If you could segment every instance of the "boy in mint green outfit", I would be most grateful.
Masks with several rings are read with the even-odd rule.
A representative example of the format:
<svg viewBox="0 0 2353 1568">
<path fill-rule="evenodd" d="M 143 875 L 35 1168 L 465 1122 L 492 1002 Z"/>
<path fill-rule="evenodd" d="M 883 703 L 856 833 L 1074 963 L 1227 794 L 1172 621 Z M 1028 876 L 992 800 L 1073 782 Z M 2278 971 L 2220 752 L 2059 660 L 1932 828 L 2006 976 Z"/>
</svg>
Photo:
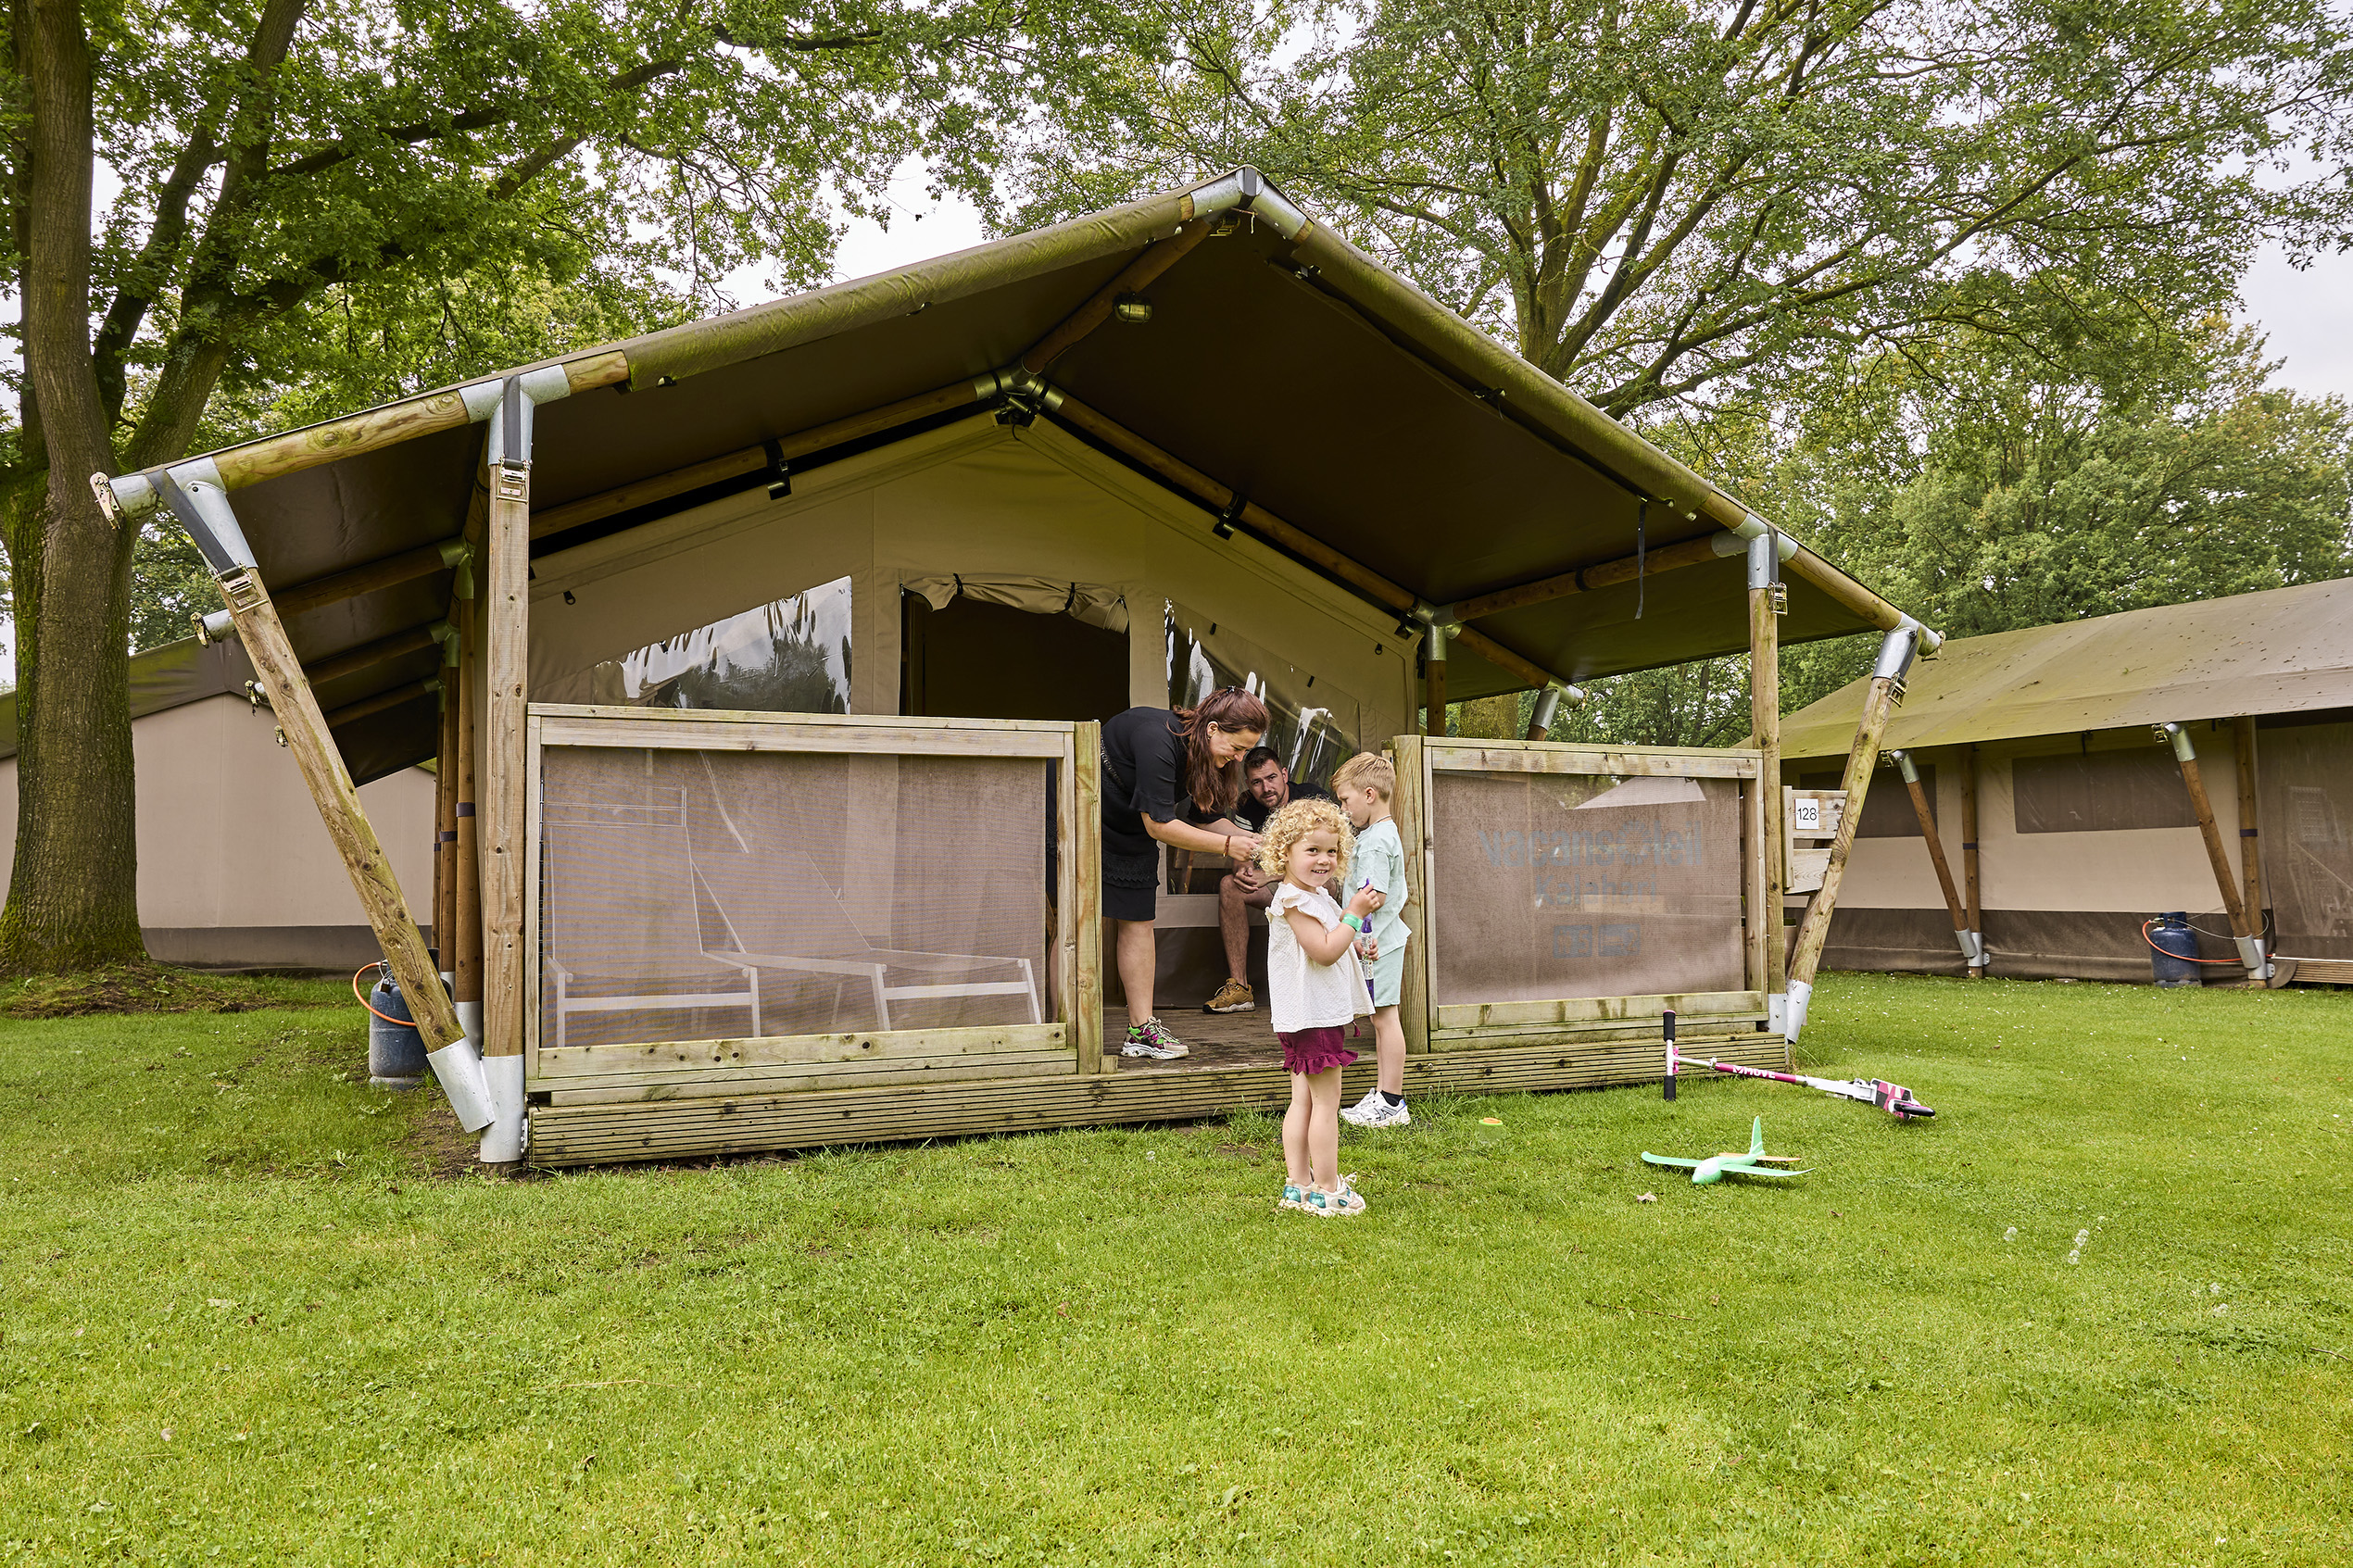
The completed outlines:
<svg viewBox="0 0 2353 1568">
<path fill-rule="evenodd" d="M 1382 897 L 1366 923 L 1363 947 L 1371 981 L 1377 1063 L 1377 1085 L 1359 1104 L 1340 1113 L 1351 1124 L 1374 1129 L 1405 1126 L 1412 1121 L 1402 1092 L 1405 1046 L 1400 1010 L 1404 955 L 1411 932 L 1402 916 L 1408 900 L 1405 852 L 1390 814 L 1396 776 L 1392 763 L 1380 755 L 1362 752 L 1343 764 L 1332 775 L 1331 785 L 1356 834 L 1348 880 L 1361 886 L 1367 884 Z"/>
</svg>

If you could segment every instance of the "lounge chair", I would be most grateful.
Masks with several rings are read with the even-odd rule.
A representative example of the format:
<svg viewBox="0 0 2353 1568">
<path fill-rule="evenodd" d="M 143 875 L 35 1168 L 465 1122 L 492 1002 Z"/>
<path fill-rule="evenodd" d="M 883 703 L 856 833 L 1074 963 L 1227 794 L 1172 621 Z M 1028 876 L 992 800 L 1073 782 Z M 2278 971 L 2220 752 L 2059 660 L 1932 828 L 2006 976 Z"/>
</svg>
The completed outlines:
<svg viewBox="0 0 2353 1568">
<path fill-rule="evenodd" d="M 703 947 L 706 959 L 749 969 L 773 969 L 862 980 L 871 997 L 875 1030 L 891 1029 L 893 1002 L 993 997 L 1024 997 L 1030 1023 L 1043 1022 L 1033 964 L 1026 959 L 899 950 L 873 946 L 809 856 L 799 850 L 749 850 L 697 854 L 693 861 L 700 889 L 710 900 L 708 929 L 715 927 L 724 940 Z"/>
<path fill-rule="evenodd" d="M 761 1031 L 758 969 L 747 963 L 704 952 L 686 827 L 682 823 L 600 822 L 545 824 L 544 924 L 547 971 L 553 982 L 554 1046 L 566 1046 L 569 1018 L 577 1013 L 661 1012 L 711 1009 L 744 1010 L 755 1037 Z"/>
</svg>

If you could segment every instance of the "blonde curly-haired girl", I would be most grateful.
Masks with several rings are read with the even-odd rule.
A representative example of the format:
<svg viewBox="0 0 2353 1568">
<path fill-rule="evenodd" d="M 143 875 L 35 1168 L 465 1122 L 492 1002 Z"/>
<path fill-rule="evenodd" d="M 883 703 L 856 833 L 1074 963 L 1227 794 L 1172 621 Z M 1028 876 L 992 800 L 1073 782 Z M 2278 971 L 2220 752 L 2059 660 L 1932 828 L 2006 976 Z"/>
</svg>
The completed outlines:
<svg viewBox="0 0 2353 1568">
<path fill-rule="evenodd" d="M 1268 966 L 1271 1012 L 1293 1092 L 1282 1125 L 1288 1176 L 1280 1207 L 1328 1217 L 1360 1214 L 1366 1205 L 1337 1171 L 1338 1126 L 1342 1069 L 1357 1058 L 1342 1045 L 1341 1029 L 1371 1011 L 1370 997 L 1354 947 L 1367 916 L 1380 906 L 1381 896 L 1368 886 L 1356 891 L 1344 914 L 1325 888 L 1343 872 L 1354 838 L 1346 816 L 1329 800 L 1296 799 L 1276 811 L 1264 829 L 1258 858 L 1262 869 L 1280 878 L 1269 911 Z"/>
</svg>

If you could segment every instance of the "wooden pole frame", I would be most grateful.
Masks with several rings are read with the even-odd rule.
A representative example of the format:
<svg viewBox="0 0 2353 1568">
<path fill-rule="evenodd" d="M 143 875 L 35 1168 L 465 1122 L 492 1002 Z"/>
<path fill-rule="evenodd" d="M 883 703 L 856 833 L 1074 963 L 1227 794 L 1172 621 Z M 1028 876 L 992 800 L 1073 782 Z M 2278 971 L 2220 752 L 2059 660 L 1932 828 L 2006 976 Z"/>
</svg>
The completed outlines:
<svg viewBox="0 0 2353 1568">
<path fill-rule="evenodd" d="M 1431 778 L 1428 750 L 1421 735 L 1395 736 L 1391 746 L 1396 785 L 1390 808 L 1404 856 L 1408 899 L 1415 934 L 1408 945 L 1400 995 L 1400 1018 L 1409 1056 L 1429 1051 L 1432 1015 L 1430 954 L 1435 924 L 1430 913 L 1432 860 L 1428 799 Z"/>
<path fill-rule="evenodd" d="M 1973 743 L 1960 748 L 1963 874 L 1968 927 L 1977 957 L 1967 972 L 1969 978 L 1982 978 L 1987 972 L 1987 948 L 1984 945 L 1981 889 L 1978 749 Z"/>
<path fill-rule="evenodd" d="M 1428 629 L 1423 656 L 1424 671 L 1424 734 L 1441 738 L 1446 735 L 1447 632 L 1445 628 L 1433 625 Z"/>
<path fill-rule="evenodd" d="M 481 778 L 484 923 L 482 1057 L 497 1119 L 484 1135 L 481 1155 L 484 1163 L 508 1167 L 522 1160 L 525 1146 L 523 1080 L 528 966 L 524 942 L 524 847 L 528 836 L 526 760 L 532 400 L 520 381 L 508 382 L 489 432 L 488 497 L 485 515 Z"/>
<path fill-rule="evenodd" d="M 2233 719 L 2233 746 L 2236 765 L 2241 861 L 2246 910 L 2258 935 L 2267 935 L 2270 929 L 2259 830 L 2258 725 L 2255 716 L 2249 715 Z"/>
<path fill-rule="evenodd" d="M 1953 928 L 1955 939 L 1965 960 L 1965 969 L 1974 969 L 1979 962 L 1967 911 L 1942 846 L 1931 801 L 1920 778 L 1912 754 L 1899 748 L 1887 754 L 1896 763 L 1906 788 Z"/>
<path fill-rule="evenodd" d="M 456 963 L 455 920 L 457 764 L 458 693 L 444 684 L 435 759 L 435 795 L 434 822 L 434 882 L 433 933 L 437 967 L 445 981 L 454 985 Z"/>
<path fill-rule="evenodd" d="M 1806 909 L 1789 963 L 1786 1037 L 1793 1044 L 1802 1031 L 1813 985 L 1827 942 L 1828 931 L 1887 724 L 1900 695 L 1903 677 L 1919 647 L 1916 626 L 1905 625 L 1886 633 L 1866 693 L 1865 702 L 1842 783 L 1846 798 L 1821 884 Z"/>
<path fill-rule="evenodd" d="M 2158 734 L 2171 745 L 2244 966 L 2251 981 L 2260 984 L 2271 978 L 2272 967 L 2265 950 L 2260 928 L 2251 921 L 2208 795 L 2187 723 L 2171 722 L 2160 727 Z"/>
<path fill-rule="evenodd" d="M 1781 810 L 1778 624 L 1787 598 L 1778 581 L 1778 536 L 1770 531 L 1749 543 L 1747 599 L 1752 720 L 1751 744 L 1763 756 L 1749 813 L 1757 851 L 1751 859 L 1752 985 L 1769 994 L 1780 992 L 1785 982 L 1784 894 L 1787 824 Z"/>
</svg>

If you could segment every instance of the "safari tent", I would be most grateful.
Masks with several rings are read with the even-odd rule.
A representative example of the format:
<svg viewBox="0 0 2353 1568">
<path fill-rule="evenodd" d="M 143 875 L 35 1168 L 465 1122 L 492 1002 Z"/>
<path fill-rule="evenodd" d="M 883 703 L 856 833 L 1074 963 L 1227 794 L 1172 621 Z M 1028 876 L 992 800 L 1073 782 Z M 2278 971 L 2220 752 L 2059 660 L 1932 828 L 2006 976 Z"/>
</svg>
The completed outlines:
<svg viewBox="0 0 2353 1568">
<path fill-rule="evenodd" d="M 2247 979 L 2230 919 L 2234 897 L 2277 981 L 2353 982 L 2353 581 L 2332 581 L 1948 642 L 1918 675 L 1888 730 L 1887 746 L 1909 754 L 1962 906 L 1960 923 L 1947 907 L 1919 818 L 1901 783 L 1886 779 L 1866 803 L 1828 943 L 1832 967 L 1959 973 L 1968 965 L 1952 935 L 1957 922 L 1982 934 L 1994 974 L 2149 980 L 2152 969 L 2141 922 L 2162 911 L 2190 911 L 2212 982 Z M 1850 687 L 1785 719 L 1783 776 L 1793 786 L 1825 782 L 1847 752 L 1856 692 Z M 2210 809 L 2221 877 L 2178 752 L 2185 745 Z"/>
<path fill-rule="evenodd" d="M 435 1072 L 492 1162 L 580 1162 L 1197 1114 L 1279 1099 L 1286 1086 L 1266 1029 L 1144 1071 L 1104 1053 L 1097 746 L 1105 716 L 1243 682 L 1268 696 L 1284 753 L 1313 767 L 1364 746 L 1394 751 L 1421 935 L 1407 986 L 1412 1085 L 1551 1087 L 1654 1074 L 1660 1012 L 1741 1060 L 1786 1058 L 1771 655 L 1779 640 L 1884 633 L 1878 709 L 1931 633 L 1313 220 L 1248 169 L 1030 234 L 393 404 L 146 472 L 96 480 L 102 502 L 127 517 L 168 509 L 205 551 L 278 717 L 422 1017 Z M 1449 699 L 1541 687 L 1543 716 L 1594 675 L 1760 648 L 1757 745 L 1726 751 L 1598 750 L 1422 734 Z M 395 876 L 351 786 L 440 754 L 446 847 L 430 887 Z M 1166 968 L 1214 922 L 1214 867 L 1173 861 L 1160 920 Z M 434 1005 L 410 907 L 453 935 L 455 1012 Z M 314 694 L 318 667 L 372 671 Z"/>
<path fill-rule="evenodd" d="M 136 770 L 137 896 L 146 949 L 162 961 L 203 967 L 353 971 L 378 956 L 379 946 L 334 844 L 276 736 L 272 714 L 249 689 L 253 670 L 235 644 L 204 646 L 192 638 L 138 653 L 130 661 L 132 731 Z M 423 769 L 403 765 L 367 784 L 359 797 L 405 885 L 429 885 L 434 851 L 434 779 Z M 0 692 L 0 882 L 10 872 L 17 821 L 17 695 Z"/>
</svg>

